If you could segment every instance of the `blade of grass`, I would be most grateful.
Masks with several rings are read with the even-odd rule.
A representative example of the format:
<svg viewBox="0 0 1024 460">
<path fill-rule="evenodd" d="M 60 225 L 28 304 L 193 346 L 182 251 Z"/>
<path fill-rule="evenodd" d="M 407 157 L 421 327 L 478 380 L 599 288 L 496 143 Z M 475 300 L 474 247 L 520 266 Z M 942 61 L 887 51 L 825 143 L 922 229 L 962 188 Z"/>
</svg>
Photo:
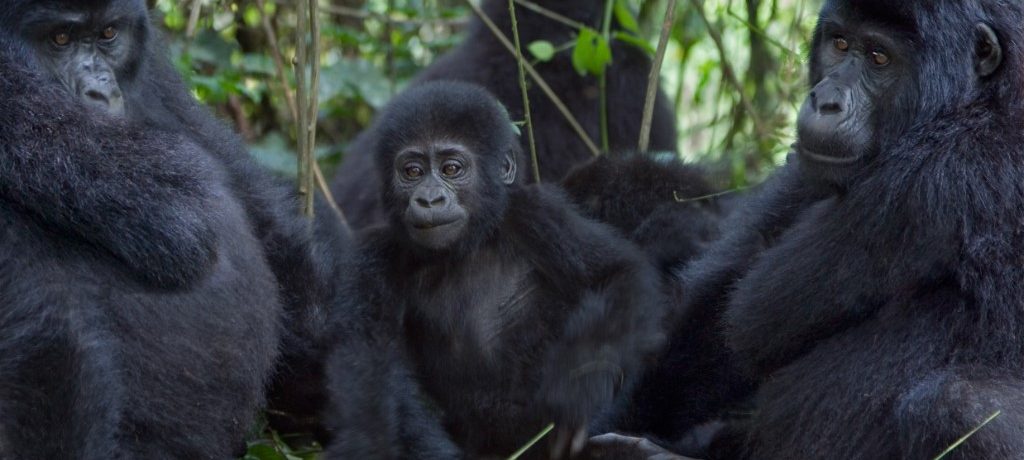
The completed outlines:
<svg viewBox="0 0 1024 460">
<path fill-rule="evenodd" d="M 553 430 L 554 426 L 554 423 L 551 423 L 533 438 L 525 445 L 510 456 L 507 460 L 516 460 Z"/>
<path fill-rule="evenodd" d="M 987 418 L 979 425 L 960 438 L 941 453 L 932 460 L 940 460 L 953 451 L 982 428 L 1000 415 L 1002 410 L 998 410 Z"/>
</svg>

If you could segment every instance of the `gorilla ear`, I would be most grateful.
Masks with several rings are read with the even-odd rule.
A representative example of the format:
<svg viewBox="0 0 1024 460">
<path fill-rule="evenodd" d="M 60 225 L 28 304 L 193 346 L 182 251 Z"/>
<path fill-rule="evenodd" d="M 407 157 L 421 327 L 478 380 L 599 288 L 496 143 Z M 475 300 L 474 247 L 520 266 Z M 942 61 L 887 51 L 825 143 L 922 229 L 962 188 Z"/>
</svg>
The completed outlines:
<svg viewBox="0 0 1024 460">
<path fill-rule="evenodd" d="M 513 153 L 506 153 L 503 162 L 503 170 L 501 176 L 503 183 L 510 185 L 515 182 L 517 173 L 517 166 L 515 157 Z"/>
<path fill-rule="evenodd" d="M 975 59 L 975 72 L 980 77 L 987 77 L 993 74 L 1000 67 L 1002 60 L 1002 50 L 998 38 L 992 28 L 984 23 L 977 23 L 976 28 Z"/>
</svg>

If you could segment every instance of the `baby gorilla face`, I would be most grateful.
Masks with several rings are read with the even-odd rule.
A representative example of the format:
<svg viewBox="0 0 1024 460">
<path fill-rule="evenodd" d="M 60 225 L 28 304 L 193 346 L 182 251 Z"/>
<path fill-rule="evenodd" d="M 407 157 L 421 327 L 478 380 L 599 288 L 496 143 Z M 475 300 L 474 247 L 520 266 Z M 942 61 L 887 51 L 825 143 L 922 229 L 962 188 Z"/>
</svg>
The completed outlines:
<svg viewBox="0 0 1024 460">
<path fill-rule="evenodd" d="M 402 217 L 407 233 L 413 242 L 428 249 L 440 250 L 448 248 L 460 240 L 468 226 L 469 212 L 460 200 L 460 195 L 464 196 L 476 185 L 478 175 L 472 152 L 466 147 L 457 143 L 431 143 L 423 146 L 411 146 L 396 155 L 394 163 L 395 185 L 397 194 L 406 197 L 406 208 Z"/>
</svg>

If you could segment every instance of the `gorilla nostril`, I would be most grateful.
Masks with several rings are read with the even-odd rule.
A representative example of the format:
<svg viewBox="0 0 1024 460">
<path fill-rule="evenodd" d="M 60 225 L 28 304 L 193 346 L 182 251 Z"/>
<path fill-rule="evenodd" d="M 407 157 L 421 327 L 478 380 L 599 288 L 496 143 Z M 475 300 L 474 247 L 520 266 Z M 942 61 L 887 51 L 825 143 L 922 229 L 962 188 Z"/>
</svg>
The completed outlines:
<svg viewBox="0 0 1024 460">
<path fill-rule="evenodd" d="M 835 102 L 827 102 L 819 105 L 819 112 L 823 115 L 832 115 L 837 114 L 843 112 L 843 108 L 841 103 Z"/>
<path fill-rule="evenodd" d="M 107 95 L 99 91 L 95 90 L 88 90 L 83 94 L 87 99 L 98 102 L 108 103 L 109 99 Z"/>
<path fill-rule="evenodd" d="M 443 204 L 445 201 L 445 197 L 442 195 L 437 197 L 430 201 L 431 206 L 432 205 L 436 205 Z"/>
</svg>

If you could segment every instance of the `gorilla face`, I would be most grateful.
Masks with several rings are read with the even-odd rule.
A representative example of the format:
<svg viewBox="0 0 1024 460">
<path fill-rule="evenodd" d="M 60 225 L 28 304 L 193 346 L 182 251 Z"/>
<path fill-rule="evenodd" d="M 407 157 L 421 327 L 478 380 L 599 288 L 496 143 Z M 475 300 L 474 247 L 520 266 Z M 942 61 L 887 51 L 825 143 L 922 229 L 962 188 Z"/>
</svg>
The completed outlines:
<svg viewBox="0 0 1024 460">
<path fill-rule="evenodd" d="M 117 117 L 125 116 L 125 92 L 121 81 L 132 78 L 132 67 L 143 47 L 146 12 L 141 2 L 111 1 L 103 8 L 67 1 L 42 1 L 20 9 L 24 15 L 19 21 L 19 35 L 34 48 L 36 59 L 69 91 L 80 99 L 85 106 L 102 113 Z M 32 2 L 21 2 L 26 5 Z"/>
<path fill-rule="evenodd" d="M 395 158 L 396 186 L 399 192 L 408 196 L 404 217 L 405 229 L 415 243 L 431 249 L 443 249 L 458 240 L 467 227 L 468 211 L 459 199 L 459 192 L 473 189 L 477 175 L 473 164 L 472 153 L 460 144 L 433 144 L 421 149 L 413 147 L 399 153 Z"/>
<path fill-rule="evenodd" d="M 815 175 L 831 181 L 839 181 L 849 174 L 849 169 L 863 157 L 878 148 L 877 138 L 886 128 L 878 125 L 879 113 L 888 109 L 885 99 L 892 97 L 892 92 L 901 90 L 913 77 L 912 51 L 901 38 L 899 29 L 893 25 L 881 26 L 875 23 L 861 22 L 857 17 L 835 9 L 830 10 L 826 8 L 819 23 L 813 47 L 812 62 L 812 88 L 800 111 L 798 119 L 798 152 Z"/>
<path fill-rule="evenodd" d="M 813 178 L 840 186 L 849 181 L 865 160 L 876 155 L 883 146 L 894 141 L 909 128 L 920 111 L 920 89 L 935 86 L 927 83 L 938 76 L 925 73 L 919 50 L 922 45 L 934 46 L 923 37 L 932 31 L 922 31 L 911 15 L 900 11 L 900 5 L 869 5 L 831 0 L 822 10 L 813 43 L 811 59 L 811 82 L 813 86 L 799 113 L 797 151 L 802 159 L 801 168 Z M 985 23 L 977 23 L 974 35 L 949 48 L 950 54 L 961 49 L 974 53 L 960 57 L 966 69 L 972 66 L 977 77 L 990 76 L 1001 64 L 1002 52 L 995 32 Z"/>
<path fill-rule="evenodd" d="M 394 179 L 395 195 L 403 197 L 406 207 L 402 215 L 402 222 L 412 242 L 427 249 L 438 250 L 447 249 L 462 240 L 469 226 L 472 204 L 479 201 L 476 197 L 487 194 L 485 183 L 481 178 L 482 156 L 476 154 L 463 143 L 449 142 L 429 142 L 422 145 L 410 145 L 394 157 Z M 514 181 L 515 171 L 514 163 L 509 155 L 505 162 L 507 185 Z"/>
</svg>

